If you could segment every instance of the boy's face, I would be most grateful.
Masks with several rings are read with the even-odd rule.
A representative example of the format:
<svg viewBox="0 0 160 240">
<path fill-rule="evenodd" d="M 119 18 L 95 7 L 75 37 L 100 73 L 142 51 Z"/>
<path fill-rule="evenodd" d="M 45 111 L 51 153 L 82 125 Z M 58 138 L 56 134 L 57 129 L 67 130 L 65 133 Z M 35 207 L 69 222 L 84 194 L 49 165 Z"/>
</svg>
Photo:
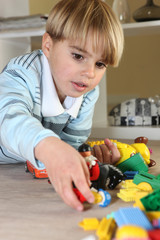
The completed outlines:
<svg viewBox="0 0 160 240">
<path fill-rule="evenodd" d="M 43 51 L 47 58 L 50 66 L 51 72 L 57 91 L 61 103 L 63 102 L 66 96 L 74 97 L 78 97 L 91 90 L 95 88 L 95 87 L 100 81 L 106 69 L 106 64 L 102 57 L 102 51 L 100 47 L 98 52 L 94 52 L 92 48 L 92 40 L 89 34 L 86 42 L 85 47 L 82 46 L 81 41 L 69 41 L 71 40 L 56 41 L 54 42 L 46 32 L 43 37 L 42 47 Z"/>
</svg>

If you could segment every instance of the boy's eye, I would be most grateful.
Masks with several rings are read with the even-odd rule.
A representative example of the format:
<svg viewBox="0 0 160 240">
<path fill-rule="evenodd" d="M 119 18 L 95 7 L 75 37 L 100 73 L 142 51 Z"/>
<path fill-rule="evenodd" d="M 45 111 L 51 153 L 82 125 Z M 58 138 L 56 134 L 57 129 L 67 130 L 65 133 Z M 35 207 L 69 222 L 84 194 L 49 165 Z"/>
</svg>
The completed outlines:
<svg viewBox="0 0 160 240">
<path fill-rule="evenodd" d="M 78 60 L 82 60 L 83 58 L 83 56 L 79 54 L 75 53 L 72 54 L 75 59 Z"/>
<path fill-rule="evenodd" d="M 107 66 L 105 63 L 101 62 L 96 62 L 96 66 L 101 69 L 104 68 L 108 67 Z"/>
</svg>

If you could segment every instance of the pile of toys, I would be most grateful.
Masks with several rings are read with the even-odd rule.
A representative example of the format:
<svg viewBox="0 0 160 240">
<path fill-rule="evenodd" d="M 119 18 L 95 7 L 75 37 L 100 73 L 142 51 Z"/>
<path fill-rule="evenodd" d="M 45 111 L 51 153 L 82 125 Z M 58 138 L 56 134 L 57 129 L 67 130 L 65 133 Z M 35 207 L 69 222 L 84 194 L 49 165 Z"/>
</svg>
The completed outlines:
<svg viewBox="0 0 160 240">
<path fill-rule="evenodd" d="M 147 148 L 146 144 L 138 145 L 138 142 L 131 145 L 124 144 L 116 141 L 114 141 L 117 145 L 121 154 L 121 158 L 116 165 L 117 169 L 119 167 L 125 176 L 125 180 L 121 182 L 119 191 L 116 196 L 126 202 L 133 202 L 133 207 L 118 208 L 118 211 L 113 212 L 100 220 L 96 218 L 86 218 L 78 225 L 85 230 L 93 230 L 97 231 L 95 235 L 90 235 L 83 240 L 97 240 L 95 239 L 104 240 L 160 240 L 160 174 L 156 176 L 148 173 L 148 169 L 156 163 L 152 160 L 150 160 L 150 152 L 152 151 Z M 95 144 L 104 144 L 100 141 L 98 142 L 88 142 L 92 146 Z M 142 141 L 142 138 L 139 138 L 134 141 Z"/>
<path fill-rule="evenodd" d="M 101 220 L 95 218 L 91 218 L 85 219 L 81 222 L 79 224 L 83 229 L 88 230 L 96 230 L 96 234 L 99 240 L 112 240 L 110 239 L 119 240 L 160 240 L 160 174 L 156 176 L 150 174 L 143 171 L 141 171 L 134 176 L 133 180 L 125 180 L 121 185 L 120 191 L 117 194 L 117 196 L 126 202 L 134 202 L 133 207 L 120 208 L 119 210 L 108 215 Z M 97 238 L 92 236 L 92 239 L 97 239 Z M 89 236 L 88 240 L 91 238 Z"/>
<path fill-rule="evenodd" d="M 159 240 L 160 238 L 160 211 L 146 212 L 137 207 L 128 207 L 124 208 L 120 208 L 117 212 L 112 212 L 112 214 L 108 215 L 100 220 L 96 218 L 86 218 L 81 222 L 79 224 L 80 227 L 87 231 L 95 230 L 95 235 L 91 235 L 87 236 L 84 240 L 97 240 L 95 239 L 104 240 L 112 240 L 110 239 L 117 240 Z"/>
<path fill-rule="evenodd" d="M 97 145 L 104 144 L 104 141 L 89 142 L 81 145 L 78 150 L 85 159 L 90 173 L 91 190 L 95 198 L 94 204 L 97 204 L 101 207 L 107 207 L 111 201 L 111 196 L 107 190 L 114 190 L 119 184 L 120 188 L 117 197 L 126 202 L 134 202 L 133 207 L 125 208 L 120 208 L 118 211 L 114 212 L 100 220 L 96 218 L 90 218 L 84 219 L 78 224 L 85 230 L 96 230 L 96 235 L 87 237 L 86 240 L 112 240 L 110 239 L 119 240 L 160 240 L 160 174 L 155 176 L 148 173 L 149 168 L 155 165 L 155 161 L 150 159 L 151 150 L 147 146 L 148 139 L 144 137 L 136 138 L 134 143 L 130 145 L 113 140 L 112 140 L 119 150 L 121 157 L 119 161 L 114 166 L 106 163 L 102 163 L 91 154 L 93 145 Z M 35 178 L 49 178 L 45 169 L 37 170 L 28 160 L 26 163 L 26 170 L 32 173 Z M 73 189 L 78 198 L 82 203 L 87 202 L 85 198 L 73 184 Z"/>
</svg>

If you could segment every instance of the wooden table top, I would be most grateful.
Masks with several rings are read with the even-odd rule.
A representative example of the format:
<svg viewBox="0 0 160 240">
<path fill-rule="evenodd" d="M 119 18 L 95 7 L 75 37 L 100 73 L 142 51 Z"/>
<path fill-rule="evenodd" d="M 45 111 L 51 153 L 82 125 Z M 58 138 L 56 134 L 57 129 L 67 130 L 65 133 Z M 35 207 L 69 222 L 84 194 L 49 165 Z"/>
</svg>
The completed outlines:
<svg viewBox="0 0 160 240">
<path fill-rule="evenodd" d="M 30 173 L 26 173 L 24 169 L 24 164 L 12 164 L 10 165 L 0 165 L 0 239 L 5 240 L 40 240 L 44 239 L 51 240 L 81 240 L 89 235 L 95 234 L 95 231 L 85 231 L 77 225 L 79 222 L 88 217 L 95 217 L 99 219 L 117 210 L 121 207 L 129 206 L 133 206 L 133 202 L 127 203 L 124 202 L 116 196 L 118 189 L 111 191 L 109 191 L 112 197 L 112 201 L 108 207 L 102 208 L 96 205 L 86 205 L 86 210 L 82 212 L 77 212 L 76 210 L 72 209 L 65 204 L 47 181 L 46 179 L 34 179 Z M 160 141 L 155 141 L 148 144 L 153 150 L 152 158 L 157 162 L 157 165 L 149 170 L 150 173 L 155 174 L 160 174 Z"/>
</svg>

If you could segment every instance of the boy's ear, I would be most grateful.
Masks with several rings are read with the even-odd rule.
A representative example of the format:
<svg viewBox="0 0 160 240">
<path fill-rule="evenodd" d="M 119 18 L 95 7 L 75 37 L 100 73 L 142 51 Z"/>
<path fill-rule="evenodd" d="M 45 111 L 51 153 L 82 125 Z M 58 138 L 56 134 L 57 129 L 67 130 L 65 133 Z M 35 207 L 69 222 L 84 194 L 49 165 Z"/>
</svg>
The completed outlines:
<svg viewBox="0 0 160 240">
<path fill-rule="evenodd" d="M 43 53 L 44 53 L 47 58 L 49 55 L 50 50 L 53 43 L 51 38 L 49 34 L 48 33 L 44 33 L 42 40 L 42 47 Z"/>
</svg>

